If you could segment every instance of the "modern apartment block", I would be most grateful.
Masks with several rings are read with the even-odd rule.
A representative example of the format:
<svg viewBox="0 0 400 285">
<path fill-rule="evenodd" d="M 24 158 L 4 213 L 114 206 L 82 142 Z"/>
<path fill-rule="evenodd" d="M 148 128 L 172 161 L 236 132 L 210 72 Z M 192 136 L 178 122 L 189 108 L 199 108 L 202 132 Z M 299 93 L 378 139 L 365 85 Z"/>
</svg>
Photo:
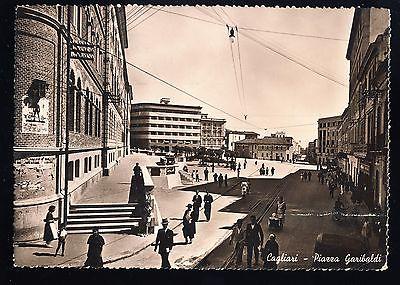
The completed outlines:
<svg viewBox="0 0 400 285">
<path fill-rule="evenodd" d="M 167 98 L 162 98 L 159 103 L 141 103 L 133 104 L 131 108 L 131 145 L 138 148 L 155 149 L 159 149 L 166 152 L 173 151 L 175 147 L 182 147 L 187 146 L 192 148 L 199 147 L 201 142 L 200 138 L 201 134 L 201 106 L 190 106 L 169 104 L 170 100 Z"/>
</svg>

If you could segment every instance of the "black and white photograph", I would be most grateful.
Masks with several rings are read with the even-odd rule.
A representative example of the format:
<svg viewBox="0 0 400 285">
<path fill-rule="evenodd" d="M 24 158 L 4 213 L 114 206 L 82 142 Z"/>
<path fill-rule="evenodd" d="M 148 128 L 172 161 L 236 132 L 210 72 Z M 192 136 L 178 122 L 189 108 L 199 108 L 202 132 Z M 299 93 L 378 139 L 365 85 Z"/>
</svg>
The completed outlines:
<svg viewBox="0 0 400 285">
<path fill-rule="evenodd" d="M 323 7 L 207 6 L 203 5 L 161 6 L 148 4 L 108 5 L 94 3 L 90 5 L 20 5 L 15 7 L 13 173 L 13 261 L 15 267 L 66 268 L 245 270 L 387 270 L 388 243 L 389 177 L 389 133 L 391 10 L 379 7 L 327 8 Z"/>
</svg>

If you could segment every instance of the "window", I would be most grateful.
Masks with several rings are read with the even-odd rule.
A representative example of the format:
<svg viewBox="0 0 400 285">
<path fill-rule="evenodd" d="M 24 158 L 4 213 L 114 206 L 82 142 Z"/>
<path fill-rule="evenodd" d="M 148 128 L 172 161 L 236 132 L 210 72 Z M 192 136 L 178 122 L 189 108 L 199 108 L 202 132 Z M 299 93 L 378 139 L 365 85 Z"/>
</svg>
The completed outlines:
<svg viewBox="0 0 400 285">
<path fill-rule="evenodd" d="M 69 91 L 67 102 L 69 106 L 68 119 L 68 129 L 72 131 L 73 129 L 74 131 L 74 116 L 75 94 L 74 87 L 73 87 L 69 89 L 70 93 Z"/>
<path fill-rule="evenodd" d="M 79 177 L 80 173 L 80 163 L 79 159 L 77 160 L 75 160 L 75 177 Z"/>
<path fill-rule="evenodd" d="M 90 97 L 89 110 L 89 115 L 88 113 L 89 119 L 89 133 L 87 133 L 91 136 L 92 135 L 93 127 L 93 97 L 92 93 Z"/>
<path fill-rule="evenodd" d="M 84 173 L 87 173 L 88 171 L 88 159 L 86 156 L 84 159 Z"/>
<path fill-rule="evenodd" d="M 91 171 L 92 165 L 92 157 L 89 157 L 88 164 L 88 170 Z"/>
<path fill-rule="evenodd" d="M 75 122 L 76 132 L 80 132 L 81 131 L 80 127 L 81 123 L 81 91 L 80 91 L 76 93 L 76 109 Z"/>
<path fill-rule="evenodd" d="M 73 163 L 74 165 L 73 161 L 69 161 L 71 162 L 68 162 L 67 169 L 67 180 L 69 181 L 73 181 L 74 171 L 74 167 Z"/>
<path fill-rule="evenodd" d="M 84 134 L 88 134 L 89 125 L 89 121 L 88 117 L 89 113 L 89 104 L 88 100 L 89 96 L 89 91 L 87 88 L 86 93 L 85 100 L 84 117 Z"/>
</svg>

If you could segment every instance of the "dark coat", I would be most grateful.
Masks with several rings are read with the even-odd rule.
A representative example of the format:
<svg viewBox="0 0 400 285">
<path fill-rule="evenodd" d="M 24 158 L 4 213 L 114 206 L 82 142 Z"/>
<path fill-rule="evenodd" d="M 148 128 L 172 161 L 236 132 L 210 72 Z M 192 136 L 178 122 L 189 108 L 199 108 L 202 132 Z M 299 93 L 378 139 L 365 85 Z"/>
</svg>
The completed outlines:
<svg viewBox="0 0 400 285">
<path fill-rule="evenodd" d="M 260 245 L 262 243 L 264 235 L 261 227 L 258 223 L 255 224 L 253 230 L 251 227 L 251 223 L 248 223 L 246 229 L 246 240 L 248 244 Z"/>
<path fill-rule="evenodd" d="M 200 208 L 202 203 L 202 199 L 200 195 L 194 195 L 192 200 L 193 204 L 193 208 L 194 207 Z"/>
<path fill-rule="evenodd" d="M 190 217 L 187 217 L 188 212 L 191 210 L 187 209 L 184 214 L 183 217 L 183 227 L 182 229 L 184 237 L 186 238 L 188 237 L 192 239 L 194 237 L 195 229 L 194 222 L 192 221 L 193 219 L 193 211 L 191 211 Z"/>
<path fill-rule="evenodd" d="M 104 239 L 103 238 L 100 234 L 91 234 L 88 239 L 87 244 L 89 244 L 89 247 L 87 255 L 87 259 L 84 266 L 99 267 L 103 266 L 102 254 L 102 250 L 105 243 Z"/>
<path fill-rule="evenodd" d="M 156 241 L 156 246 L 158 246 L 158 253 L 163 254 L 161 253 L 166 253 L 166 252 L 167 247 L 170 251 L 171 250 L 173 246 L 173 234 L 172 230 L 168 229 L 166 231 L 163 229 L 159 229 L 157 234 Z"/>
<path fill-rule="evenodd" d="M 213 198 L 212 195 L 208 194 L 207 193 L 204 197 L 204 208 L 207 209 L 211 209 L 211 203 L 213 202 Z"/>
<path fill-rule="evenodd" d="M 44 221 L 45 222 L 44 235 L 43 240 L 47 242 L 56 239 L 56 237 L 54 236 L 52 231 L 50 227 L 51 227 L 50 224 L 53 223 L 54 223 L 54 218 L 52 213 L 50 212 L 48 212 Z"/>
</svg>

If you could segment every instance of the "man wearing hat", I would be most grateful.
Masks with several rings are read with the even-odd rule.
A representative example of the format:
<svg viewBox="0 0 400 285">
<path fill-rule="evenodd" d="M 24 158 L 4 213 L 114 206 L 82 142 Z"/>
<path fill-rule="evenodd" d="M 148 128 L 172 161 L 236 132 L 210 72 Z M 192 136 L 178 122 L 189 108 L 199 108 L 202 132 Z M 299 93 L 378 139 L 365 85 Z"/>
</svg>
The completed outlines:
<svg viewBox="0 0 400 285">
<path fill-rule="evenodd" d="M 196 190 L 196 194 L 194 195 L 192 200 L 193 204 L 193 210 L 194 214 L 193 214 L 195 222 L 197 222 L 199 218 L 199 210 L 201 207 L 203 200 L 202 202 L 202 198 L 199 194 L 199 190 Z"/>
<path fill-rule="evenodd" d="M 171 268 L 171 266 L 168 259 L 170 251 L 172 250 L 173 244 L 173 234 L 172 230 L 168 229 L 168 219 L 164 218 L 162 220 L 162 226 L 163 228 L 158 230 L 154 251 L 157 251 L 157 247 L 159 248 L 158 252 L 161 256 L 162 261 L 161 266 L 161 268 L 166 269 Z"/>
<path fill-rule="evenodd" d="M 247 224 L 246 231 L 247 256 L 247 264 L 248 268 L 252 268 L 252 259 L 253 253 L 254 251 L 255 261 L 255 265 L 257 266 L 258 265 L 259 253 L 259 246 L 263 244 L 263 239 L 264 237 L 262 229 L 260 225 L 257 221 L 256 217 L 253 214 L 250 218 L 250 222 L 251 223 Z"/>
<path fill-rule="evenodd" d="M 269 241 L 268 239 L 263 250 L 264 269 L 269 269 L 276 270 L 277 268 L 277 264 L 276 260 L 279 255 L 279 246 L 277 242 L 276 243 L 276 238 L 275 234 L 271 233 L 269 236 Z"/>
<path fill-rule="evenodd" d="M 186 243 L 189 243 L 188 238 L 190 239 L 190 243 L 191 243 L 193 238 L 194 238 L 195 228 L 195 222 L 193 216 L 192 206 L 193 205 L 189 204 L 185 207 L 187 207 L 183 216 L 183 227 L 182 229 L 184 238 Z"/>
</svg>

